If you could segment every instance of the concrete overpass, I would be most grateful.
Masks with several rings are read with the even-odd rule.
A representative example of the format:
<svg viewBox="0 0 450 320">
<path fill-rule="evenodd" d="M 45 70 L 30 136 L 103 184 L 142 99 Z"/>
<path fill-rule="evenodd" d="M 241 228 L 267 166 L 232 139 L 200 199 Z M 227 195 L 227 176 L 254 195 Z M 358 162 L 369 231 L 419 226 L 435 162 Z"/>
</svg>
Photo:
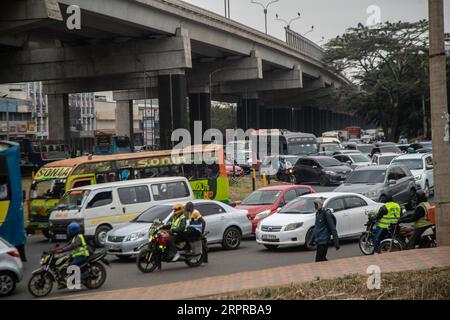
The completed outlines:
<svg viewBox="0 0 450 320">
<path fill-rule="evenodd" d="M 327 99 L 335 89 L 349 83 L 343 76 L 336 74 L 321 61 L 323 53 L 320 47 L 300 35 L 289 33 L 289 44 L 219 15 L 177 0 L 6 0 L 0 13 L 0 83 L 44 81 L 48 100 L 51 139 L 68 140 L 70 134 L 68 124 L 68 93 L 114 90 L 114 97 L 118 102 L 116 127 L 119 134 L 132 136 L 132 100 L 148 97 L 159 97 L 162 147 L 169 147 L 171 130 L 192 127 L 193 121 L 203 121 L 204 130 L 210 127 L 210 99 L 238 103 L 238 126 L 242 128 L 278 127 L 319 133 L 324 130 L 355 124 L 351 115 L 340 112 Z M 67 25 L 72 16 L 68 8 L 74 4 L 80 8 L 81 30 L 70 30 Z"/>
</svg>

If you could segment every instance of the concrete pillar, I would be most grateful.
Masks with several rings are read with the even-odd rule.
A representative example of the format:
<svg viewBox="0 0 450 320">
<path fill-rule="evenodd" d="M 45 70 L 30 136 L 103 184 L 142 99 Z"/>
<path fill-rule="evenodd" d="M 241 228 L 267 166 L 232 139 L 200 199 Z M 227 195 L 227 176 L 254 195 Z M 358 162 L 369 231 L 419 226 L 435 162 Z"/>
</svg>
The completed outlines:
<svg viewBox="0 0 450 320">
<path fill-rule="evenodd" d="M 159 104 L 160 126 L 160 143 L 161 149 L 170 149 L 173 145 L 171 139 L 172 132 L 177 129 L 181 128 L 188 129 L 189 127 L 189 121 L 187 115 L 187 100 L 186 77 L 184 74 L 168 74 L 158 76 L 158 90 Z"/>
<path fill-rule="evenodd" d="M 117 100 L 116 103 L 116 132 L 117 136 L 126 136 L 130 138 L 131 144 L 133 147 L 134 143 L 134 134 L 133 111 L 133 100 Z"/>
<path fill-rule="evenodd" d="M 189 95 L 189 109 L 190 131 L 193 138 L 194 130 L 194 121 L 202 121 L 202 126 L 203 134 L 207 130 L 211 128 L 211 104 L 210 97 L 209 93 L 196 93 Z"/>
<path fill-rule="evenodd" d="M 69 145 L 70 141 L 70 120 L 69 107 L 68 94 L 54 94 L 50 95 L 47 95 L 48 104 L 48 108 L 49 140 L 53 140 L 63 142 Z"/>
<path fill-rule="evenodd" d="M 258 104 L 258 99 L 240 99 L 237 110 L 237 118 L 238 128 L 241 128 L 245 130 L 252 128 L 255 129 L 261 129 L 261 112 L 260 107 Z"/>
</svg>

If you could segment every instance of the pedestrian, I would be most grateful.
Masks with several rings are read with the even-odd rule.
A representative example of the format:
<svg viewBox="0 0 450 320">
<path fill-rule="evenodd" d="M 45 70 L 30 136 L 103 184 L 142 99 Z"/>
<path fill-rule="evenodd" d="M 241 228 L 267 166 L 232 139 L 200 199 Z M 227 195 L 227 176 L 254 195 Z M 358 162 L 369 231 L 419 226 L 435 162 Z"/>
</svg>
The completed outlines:
<svg viewBox="0 0 450 320">
<path fill-rule="evenodd" d="M 313 240 L 317 246 L 316 257 L 316 262 L 324 261 L 328 261 L 326 257 L 328 251 L 328 247 L 331 241 L 331 235 L 333 236 L 333 240 L 336 250 L 340 249 L 338 234 L 336 228 L 336 223 L 330 210 L 323 208 L 323 202 L 321 199 L 317 199 L 313 202 L 316 210 L 315 227 L 313 233 Z"/>
</svg>

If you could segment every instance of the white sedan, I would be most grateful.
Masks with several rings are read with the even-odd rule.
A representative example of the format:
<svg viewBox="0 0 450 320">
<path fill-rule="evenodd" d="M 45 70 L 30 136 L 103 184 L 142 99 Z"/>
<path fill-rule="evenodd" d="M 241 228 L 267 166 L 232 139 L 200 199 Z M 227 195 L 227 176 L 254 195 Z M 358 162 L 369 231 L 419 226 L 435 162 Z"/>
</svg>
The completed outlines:
<svg viewBox="0 0 450 320">
<path fill-rule="evenodd" d="M 375 202 L 367 197 L 354 193 L 326 192 L 328 193 L 318 193 L 302 196 L 290 202 L 278 212 L 261 221 L 258 225 L 256 232 L 256 239 L 257 243 L 263 245 L 269 249 L 275 249 L 280 246 L 291 245 L 297 246 L 304 245 L 306 249 L 313 250 L 312 237 L 315 220 L 315 215 L 314 200 L 318 198 L 322 198 L 324 202 L 324 207 L 328 209 L 332 209 L 337 221 L 337 231 L 340 239 L 345 238 L 350 238 L 361 235 L 365 230 L 365 224 L 367 221 L 369 212 L 377 212 L 383 204 Z"/>
</svg>

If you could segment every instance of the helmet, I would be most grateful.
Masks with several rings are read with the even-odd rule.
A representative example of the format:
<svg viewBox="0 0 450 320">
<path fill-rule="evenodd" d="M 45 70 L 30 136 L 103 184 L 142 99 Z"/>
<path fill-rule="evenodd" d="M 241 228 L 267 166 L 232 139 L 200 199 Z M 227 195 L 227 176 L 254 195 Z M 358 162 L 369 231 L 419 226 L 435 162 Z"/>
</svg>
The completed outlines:
<svg viewBox="0 0 450 320">
<path fill-rule="evenodd" d="M 385 196 L 385 203 L 390 202 L 394 201 L 393 200 L 392 194 L 391 193 L 387 193 Z"/>
<path fill-rule="evenodd" d="M 81 228 L 79 224 L 75 222 L 71 222 L 68 226 L 68 235 L 69 237 L 73 237 L 79 234 L 81 230 Z"/>
<path fill-rule="evenodd" d="M 175 206 L 174 204 L 173 211 L 174 215 L 178 216 L 179 215 L 183 213 L 185 208 L 184 207 L 182 204 L 176 204 Z"/>
<path fill-rule="evenodd" d="M 416 192 L 418 203 L 426 202 L 428 201 L 428 197 L 425 192 L 424 190 L 419 190 Z"/>
<path fill-rule="evenodd" d="M 412 147 L 408 147 L 407 152 L 408 153 L 414 153 L 415 151 L 416 150 Z"/>
<path fill-rule="evenodd" d="M 194 210 L 190 215 L 189 219 L 192 219 L 196 220 L 202 217 L 199 211 L 198 210 Z"/>
</svg>

